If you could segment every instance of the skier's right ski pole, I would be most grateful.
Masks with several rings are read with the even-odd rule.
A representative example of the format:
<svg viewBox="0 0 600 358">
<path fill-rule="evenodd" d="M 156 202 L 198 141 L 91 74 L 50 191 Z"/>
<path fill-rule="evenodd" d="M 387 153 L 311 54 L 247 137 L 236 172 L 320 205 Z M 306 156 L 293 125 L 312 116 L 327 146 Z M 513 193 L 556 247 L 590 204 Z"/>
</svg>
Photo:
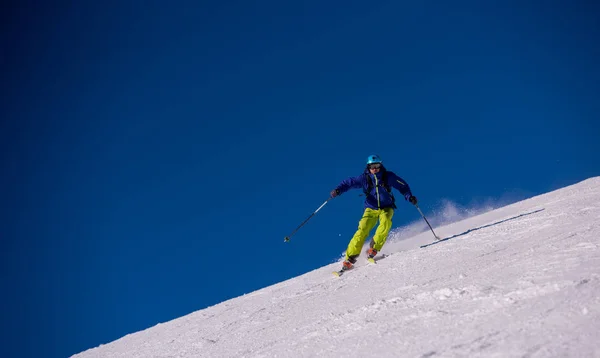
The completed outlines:
<svg viewBox="0 0 600 358">
<path fill-rule="evenodd" d="M 429 227 L 433 234 L 436 240 L 441 240 L 435 233 L 432 227 L 426 218 L 421 210 L 418 205 L 415 204 L 415 206 Z"/>
<path fill-rule="evenodd" d="M 288 242 L 289 241 L 291 236 L 292 236 L 307 222 L 324 206 L 332 199 L 334 198 L 330 197 L 303 222 L 288 236 L 287 235 L 284 239 L 284 242 Z"/>
</svg>

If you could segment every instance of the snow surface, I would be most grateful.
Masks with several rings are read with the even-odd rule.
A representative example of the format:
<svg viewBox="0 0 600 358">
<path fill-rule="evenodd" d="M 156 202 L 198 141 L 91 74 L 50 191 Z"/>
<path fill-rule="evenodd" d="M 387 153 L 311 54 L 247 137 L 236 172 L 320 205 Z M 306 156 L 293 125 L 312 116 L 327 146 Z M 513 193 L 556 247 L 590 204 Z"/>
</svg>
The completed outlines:
<svg viewBox="0 0 600 358">
<path fill-rule="evenodd" d="M 107 357 L 371 357 L 600 357 L 600 176 L 568 187 L 523 201 L 436 229 L 439 236 L 448 239 L 425 248 L 419 247 L 433 242 L 432 232 L 426 231 L 404 240 L 391 240 L 382 251 L 391 255 L 375 264 L 362 264 L 338 279 L 331 274 L 341 265 L 334 263 L 300 276 L 150 328 L 74 356 L 78 358 Z"/>
</svg>

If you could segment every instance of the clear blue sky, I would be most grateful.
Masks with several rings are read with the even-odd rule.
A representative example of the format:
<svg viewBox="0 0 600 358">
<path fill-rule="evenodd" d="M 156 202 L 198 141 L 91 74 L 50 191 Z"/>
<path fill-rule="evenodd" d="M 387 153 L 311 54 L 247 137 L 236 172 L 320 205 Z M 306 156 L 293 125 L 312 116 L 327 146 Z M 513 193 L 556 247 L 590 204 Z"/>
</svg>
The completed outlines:
<svg viewBox="0 0 600 358">
<path fill-rule="evenodd" d="M 352 191 L 327 205 L 285 245 L 283 239 L 328 197 L 329 191 L 345 178 L 362 172 L 367 155 L 378 153 L 388 167 L 408 181 L 426 213 L 434 212 L 444 198 L 466 206 L 482 198 L 535 195 L 600 174 L 600 88 L 599 5 L 590 1 L 537 2 L 360 1 L 262 1 L 177 2 L 137 1 L 38 3 L 23 1 L 5 7 L 2 14 L 0 63 L 2 67 L 0 143 L 1 149 L 1 261 L 2 357 L 63 357 L 326 265 L 343 252 L 361 214 L 363 201 Z M 402 201 L 395 215 L 394 227 L 420 219 L 417 212 Z"/>
</svg>

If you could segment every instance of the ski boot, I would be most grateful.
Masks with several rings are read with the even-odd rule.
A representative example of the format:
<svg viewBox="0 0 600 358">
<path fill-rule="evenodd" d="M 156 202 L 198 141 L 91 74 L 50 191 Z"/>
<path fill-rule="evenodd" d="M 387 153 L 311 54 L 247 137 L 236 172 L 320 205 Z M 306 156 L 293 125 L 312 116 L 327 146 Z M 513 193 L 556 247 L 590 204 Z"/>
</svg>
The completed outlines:
<svg viewBox="0 0 600 358">
<path fill-rule="evenodd" d="M 343 263 L 342 267 L 342 271 L 346 271 L 351 269 L 355 266 L 350 261 L 346 260 Z"/>
<path fill-rule="evenodd" d="M 374 259 L 378 252 L 378 251 L 374 249 L 372 247 L 367 250 L 367 261 L 372 262 L 370 263 L 375 263 L 375 261 Z"/>
<path fill-rule="evenodd" d="M 356 262 L 356 258 L 350 258 L 344 261 L 343 260 L 342 268 L 341 270 L 333 272 L 333 274 L 339 277 L 340 276 L 345 272 L 354 268 L 354 265 L 352 265 Z"/>
<path fill-rule="evenodd" d="M 356 257 L 348 257 L 343 263 L 343 265 L 342 270 L 345 271 L 349 270 L 353 268 L 354 268 L 354 262 L 355 264 L 357 260 Z"/>
</svg>

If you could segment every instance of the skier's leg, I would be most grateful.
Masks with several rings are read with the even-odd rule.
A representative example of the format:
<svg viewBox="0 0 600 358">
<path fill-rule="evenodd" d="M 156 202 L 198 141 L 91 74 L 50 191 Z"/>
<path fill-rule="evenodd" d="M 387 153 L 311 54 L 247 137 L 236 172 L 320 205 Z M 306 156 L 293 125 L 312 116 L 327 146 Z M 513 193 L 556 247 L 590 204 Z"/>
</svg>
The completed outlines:
<svg viewBox="0 0 600 358">
<path fill-rule="evenodd" d="M 360 254 L 365 240 L 368 236 L 370 232 L 376 224 L 378 219 L 379 214 L 379 210 L 375 210 L 368 208 L 366 208 L 360 221 L 359 222 L 358 229 L 351 240 L 347 248 L 346 255 L 346 260 L 347 260 L 353 263 Z"/>
<path fill-rule="evenodd" d="M 392 226 L 392 219 L 394 212 L 394 208 L 387 208 L 379 210 L 379 225 L 377 229 L 373 238 L 372 247 L 375 251 L 380 251 L 385 243 L 390 230 Z"/>
</svg>

